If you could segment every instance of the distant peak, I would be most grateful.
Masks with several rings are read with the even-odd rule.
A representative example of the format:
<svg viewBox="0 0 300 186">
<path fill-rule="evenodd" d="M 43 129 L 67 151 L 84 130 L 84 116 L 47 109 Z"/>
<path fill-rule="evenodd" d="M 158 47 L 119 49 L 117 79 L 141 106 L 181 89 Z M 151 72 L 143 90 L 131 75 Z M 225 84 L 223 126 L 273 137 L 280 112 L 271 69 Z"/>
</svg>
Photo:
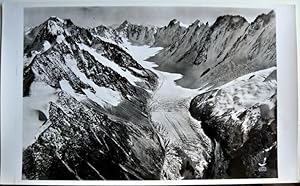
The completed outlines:
<svg viewBox="0 0 300 186">
<path fill-rule="evenodd" d="M 238 22 L 238 21 L 247 22 L 247 20 L 243 17 L 239 15 L 223 15 L 225 16 L 221 16 L 217 18 L 216 22 L 226 22 L 224 21 Z"/>
<path fill-rule="evenodd" d="M 130 24 L 128 20 L 126 20 L 120 25 L 126 25 Z"/>
<path fill-rule="evenodd" d="M 130 25 L 130 22 L 127 20 L 123 21 L 119 26 L 118 29 L 127 29 L 128 25 Z"/>
<path fill-rule="evenodd" d="M 194 25 L 199 25 L 200 27 L 201 21 L 197 19 L 191 24 Z"/>
<path fill-rule="evenodd" d="M 108 29 L 108 27 L 104 25 L 100 25 L 94 28 L 99 29 L 104 29 L 104 30 Z"/>
<path fill-rule="evenodd" d="M 173 19 L 169 22 L 168 26 L 173 26 L 180 23 L 177 19 Z"/>
<path fill-rule="evenodd" d="M 65 19 L 64 22 L 67 26 L 73 25 L 74 24 L 71 19 Z"/>
<path fill-rule="evenodd" d="M 262 23 L 267 24 L 270 20 L 270 19 L 275 17 L 275 13 L 274 10 L 272 10 L 267 14 L 263 13 L 257 16 L 256 19 L 251 23 L 254 24 L 252 23 L 264 22 Z"/>
<path fill-rule="evenodd" d="M 177 23 L 179 21 L 177 19 L 173 19 L 169 22 L 173 23 Z"/>
<path fill-rule="evenodd" d="M 275 12 L 276 11 L 272 10 L 267 14 L 270 16 L 275 16 Z"/>
</svg>

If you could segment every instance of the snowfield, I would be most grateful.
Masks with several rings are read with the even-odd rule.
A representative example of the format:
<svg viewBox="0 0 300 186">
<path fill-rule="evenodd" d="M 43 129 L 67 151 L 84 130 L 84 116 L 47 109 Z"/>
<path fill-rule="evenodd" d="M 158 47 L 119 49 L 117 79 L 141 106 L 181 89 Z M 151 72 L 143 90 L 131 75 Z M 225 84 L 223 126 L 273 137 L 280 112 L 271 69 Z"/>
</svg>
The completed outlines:
<svg viewBox="0 0 300 186">
<path fill-rule="evenodd" d="M 78 45 L 82 51 L 83 50 L 87 51 L 95 57 L 95 59 L 105 66 L 109 67 L 119 74 L 127 79 L 132 85 L 136 85 L 135 81 L 136 82 L 138 82 L 142 80 L 136 77 L 127 70 L 121 67 L 115 63 L 102 56 L 101 54 L 96 51 L 96 49 L 93 49 L 83 44 L 78 44 Z"/>
<path fill-rule="evenodd" d="M 214 115 L 219 116 L 225 113 L 229 109 L 233 109 L 232 112 L 235 113 L 243 112 L 245 109 L 250 107 L 257 103 L 263 103 L 269 106 L 270 109 L 275 108 L 273 102 L 266 100 L 272 95 L 276 93 L 277 82 L 275 79 L 267 82 L 263 81 L 277 68 L 275 67 L 270 68 L 248 74 L 240 77 L 216 89 L 221 89 L 220 96 L 218 96 L 218 100 L 216 101 L 217 105 L 214 105 L 216 109 Z"/>
<path fill-rule="evenodd" d="M 91 86 L 96 92 L 94 95 L 90 90 L 87 89 L 83 90 L 87 97 L 89 98 L 100 105 L 104 106 L 105 105 L 109 104 L 115 106 L 119 104 L 122 100 L 122 97 L 120 93 L 116 91 L 104 87 L 100 87 L 97 85 L 91 80 L 86 77 L 85 74 L 80 71 L 77 66 L 76 62 L 73 58 L 73 57 L 69 55 L 65 57 L 66 64 L 81 81 Z M 108 61 L 110 62 L 108 63 L 114 63 L 112 62 Z M 102 57 L 105 59 L 107 58 Z M 77 98 L 77 97 L 78 96 L 74 97 Z"/>
<path fill-rule="evenodd" d="M 30 96 L 26 97 L 23 98 L 23 132 L 24 130 L 23 139 L 23 147 L 25 148 L 30 145 L 35 141 L 35 137 L 36 137 L 42 132 L 41 127 L 44 122 L 44 121 L 39 120 L 39 112 L 42 112 L 48 119 L 49 117 L 49 112 L 48 114 L 49 106 L 50 108 L 49 102 L 54 102 L 58 99 L 57 94 L 58 90 L 57 90 L 42 82 L 34 82 L 31 84 L 30 91 Z"/>
</svg>

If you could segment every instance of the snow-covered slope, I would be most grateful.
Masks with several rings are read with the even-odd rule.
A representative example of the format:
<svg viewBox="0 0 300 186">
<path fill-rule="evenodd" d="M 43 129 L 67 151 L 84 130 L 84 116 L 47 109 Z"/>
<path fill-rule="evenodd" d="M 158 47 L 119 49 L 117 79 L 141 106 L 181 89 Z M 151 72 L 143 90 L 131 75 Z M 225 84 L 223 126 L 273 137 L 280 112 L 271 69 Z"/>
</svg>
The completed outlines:
<svg viewBox="0 0 300 186">
<path fill-rule="evenodd" d="M 144 68 L 121 47 L 117 45 L 117 38 L 109 38 L 111 32 L 104 29 L 103 34 L 99 34 L 99 30 L 90 30 L 76 26 L 69 20 L 63 20 L 56 17 L 51 17 L 45 22 L 26 33 L 26 37 L 31 38 L 25 42 L 24 65 L 24 146 L 23 169 L 24 177 L 29 179 L 159 179 L 162 162 L 162 149 L 157 136 L 148 118 L 147 107 L 147 102 L 150 97 L 150 93 L 156 86 L 157 77 L 154 73 Z"/>
<path fill-rule="evenodd" d="M 207 136 L 216 141 L 215 146 L 219 145 L 222 156 L 216 161 L 210 164 L 211 167 L 218 167 L 218 169 L 212 168 L 210 174 L 213 177 L 273 177 L 276 172 L 277 167 L 276 154 L 276 144 L 277 132 L 276 128 L 277 122 L 276 115 L 277 99 L 276 101 L 277 91 L 276 70 L 275 66 L 267 69 L 248 74 L 238 78 L 222 86 L 199 95 L 194 98 L 191 103 L 190 108 L 191 115 L 201 122 L 201 125 Z M 244 171 L 235 172 L 238 167 Z M 265 167 L 265 171 L 260 171 L 261 166 Z"/>
</svg>

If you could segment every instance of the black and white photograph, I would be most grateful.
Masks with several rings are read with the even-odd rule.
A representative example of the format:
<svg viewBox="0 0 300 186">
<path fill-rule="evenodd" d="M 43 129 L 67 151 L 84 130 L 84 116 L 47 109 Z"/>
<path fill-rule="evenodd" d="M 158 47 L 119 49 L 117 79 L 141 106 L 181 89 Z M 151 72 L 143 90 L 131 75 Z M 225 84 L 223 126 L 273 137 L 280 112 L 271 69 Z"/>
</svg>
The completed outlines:
<svg viewBox="0 0 300 186">
<path fill-rule="evenodd" d="M 277 151 L 277 78 L 276 35 L 276 11 L 272 9 L 252 8 L 165 6 L 95 6 L 90 7 L 24 7 L 23 97 L 23 131 L 22 180 L 174 180 L 197 179 L 278 178 Z"/>
</svg>

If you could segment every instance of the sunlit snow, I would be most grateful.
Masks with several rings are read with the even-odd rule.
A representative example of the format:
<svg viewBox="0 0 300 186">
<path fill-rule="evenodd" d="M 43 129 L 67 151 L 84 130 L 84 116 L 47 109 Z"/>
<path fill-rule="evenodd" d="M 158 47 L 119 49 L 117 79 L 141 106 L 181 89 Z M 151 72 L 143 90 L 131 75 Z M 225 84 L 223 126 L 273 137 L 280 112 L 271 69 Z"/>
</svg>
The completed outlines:
<svg viewBox="0 0 300 186">
<path fill-rule="evenodd" d="M 87 96 L 89 98 L 97 103 L 101 105 L 105 105 L 109 104 L 115 106 L 119 104 L 122 100 L 122 95 L 118 92 L 104 87 L 100 87 L 97 85 L 91 80 L 86 77 L 85 74 L 80 71 L 77 66 L 76 62 L 73 58 L 72 56 L 68 55 L 65 58 L 66 64 L 81 81 L 91 86 L 96 92 L 94 95 L 90 90 L 84 89 L 86 90 L 83 90 Z"/>
<path fill-rule="evenodd" d="M 40 128 L 44 122 L 39 120 L 38 111 L 39 111 L 46 115 L 47 118 L 49 118 L 49 112 L 48 114 L 49 107 L 49 103 L 50 101 L 55 102 L 58 98 L 56 94 L 57 90 L 42 82 L 35 82 L 35 81 L 31 84 L 30 91 L 30 96 L 26 97 L 23 98 L 23 127 L 24 134 L 23 143 L 23 147 L 26 147 L 35 141 L 35 136 L 40 133 Z"/>
<path fill-rule="evenodd" d="M 94 49 L 91 48 L 83 44 L 78 44 L 81 50 L 89 51 L 88 52 L 95 57 L 95 59 L 105 66 L 109 67 L 119 74 L 120 75 L 126 78 L 132 85 L 136 85 L 135 81 L 136 82 L 138 82 L 142 80 L 134 76 L 131 72 L 124 68 L 123 68 L 115 63 L 116 62 L 111 61 L 104 57 Z"/>
</svg>

